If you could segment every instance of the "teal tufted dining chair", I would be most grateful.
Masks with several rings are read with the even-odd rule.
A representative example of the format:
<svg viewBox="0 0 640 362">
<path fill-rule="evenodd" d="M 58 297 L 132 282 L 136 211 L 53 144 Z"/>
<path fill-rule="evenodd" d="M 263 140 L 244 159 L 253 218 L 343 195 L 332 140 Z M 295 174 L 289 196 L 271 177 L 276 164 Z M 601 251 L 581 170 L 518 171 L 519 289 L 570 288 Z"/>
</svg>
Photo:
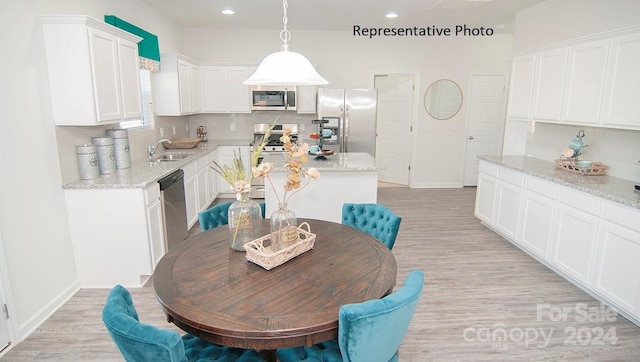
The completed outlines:
<svg viewBox="0 0 640 362">
<path fill-rule="evenodd" d="M 384 361 L 398 361 L 397 352 L 403 340 L 416 309 L 422 290 L 424 282 L 424 274 L 419 270 L 413 270 L 408 275 L 403 286 L 397 291 L 381 299 L 371 300 L 360 303 L 348 304 L 341 307 L 339 311 L 338 330 L 338 339 L 324 342 L 309 347 L 303 346 L 276 350 L 277 357 L 280 362 L 307 361 L 318 361 L 329 362 L 338 361 L 361 362 Z"/>
<path fill-rule="evenodd" d="M 193 361 L 204 362 L 217 361 L 222 362 L 241 361 L 245 362 L 264 361 L 256 351 L 222 346 L 208 342 L 189 334 L 182 336 L 172 330 L 165 330 L 140 322 L 129 291 L 120 285 L 116 285 L 110 292 L 102 313 L 102 319 L 112 339 L 115 343 L 126 361 L 182 362 Z"/>
<path fill-rule="evenodd" d="M 385 206 L 380 204 L 364 204 L 344 203 L 342 210 L 342 224 L 350 226 L 365 232 L 379 240 L 391 250 L 395 243 L 402 218 L 398 216 Z"/>
<path fill-rule="evenodd" d="M 226 202 L 215 205 L 208 209 L 198 213 L 199 222 L 201 231 L 205 231 L 219 226 L 228 224 L 228 210 L 232 203 L 233 202 Z M 262 212 L 262 216 L 264 219 L 265 215 L 266 207 L 264 202 L 259 203 Z"/>
</svg>

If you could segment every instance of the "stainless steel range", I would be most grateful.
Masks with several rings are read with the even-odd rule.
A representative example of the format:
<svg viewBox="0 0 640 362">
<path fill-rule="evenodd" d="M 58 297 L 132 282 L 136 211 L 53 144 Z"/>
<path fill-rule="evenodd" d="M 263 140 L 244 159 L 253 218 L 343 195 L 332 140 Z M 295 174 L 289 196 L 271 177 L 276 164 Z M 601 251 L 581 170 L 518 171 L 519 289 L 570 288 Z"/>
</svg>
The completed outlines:
<svg viewBox="0 0 640 362">
<path fill-rule="evenodd" d="M 298 135 L 298 124 L 276 124 L 272 130 L 263 151 L 262 155 L 284 153 L 284 146 L 280 139 L 286 129 L 291 129 L 291 137 L 293 141 L 297 141 Z M 251 150 L 253 153 L 255 147 L 260 147 L 271 124 L 254 124 L 254 138 L 251 146 Z M 252 184 L 251 198 L 258 199 L 264 198 L 264 179 L 252 179 Z M 261 163 L 263 157 L 258 158 L 258 164 Z"/>
</svg>

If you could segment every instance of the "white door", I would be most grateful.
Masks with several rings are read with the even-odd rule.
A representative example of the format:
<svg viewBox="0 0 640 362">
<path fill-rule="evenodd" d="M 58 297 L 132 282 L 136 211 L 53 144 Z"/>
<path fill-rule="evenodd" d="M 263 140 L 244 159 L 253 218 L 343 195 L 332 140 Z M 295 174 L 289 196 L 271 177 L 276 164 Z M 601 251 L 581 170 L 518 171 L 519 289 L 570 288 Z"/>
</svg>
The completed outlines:
<svg viewBox="0 0 640 362">
<path fill-rule="evenodd" d="M 468 186 L 476 186 L 478 177 L 478 155 L 500 155 L 503 141 L 503 132 L 505 120 L 505 77 L 501 75 L 472 75 L 469 99 L 469 107 L 467 141 L 464 180 L 463 185 Z"/>
<path fill-rule="evenodd" d="M 375 151 L 376 165 L 378 169 L 378 180 L 403 185 L 409 185 L 409 173 L 411 142 L 411 134 L 414 92 L 414 75 L 376 75 L 374 81 L 375 87 L 378 91 L 378 99 L 376 129 L 377 130 Z"/>
</svg>

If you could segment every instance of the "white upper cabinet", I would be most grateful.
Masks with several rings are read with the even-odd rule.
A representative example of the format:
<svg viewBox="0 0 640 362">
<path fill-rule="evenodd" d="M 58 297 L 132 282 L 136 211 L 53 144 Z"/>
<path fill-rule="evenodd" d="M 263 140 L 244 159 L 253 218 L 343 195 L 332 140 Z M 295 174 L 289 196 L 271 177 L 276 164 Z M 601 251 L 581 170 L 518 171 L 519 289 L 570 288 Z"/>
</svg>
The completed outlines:
<svg viewBox="0 0 640 362">
<path fill-rule="evenodd" d="M 141 38 L 90 17 L 84 16 L 44 16 L 40 18 L 43 24 L 45 46 L 52 105 L 53 118 L 56 125 L 94 125 L 114 123 L 124 120 L 141 117 L 142 111 L 138 67 L 138 55 L 137 44 Z"/>
<path fill-rule="evenodd" d="M 509 93 L 509 99 L 507 113 L 507 117 L 512 118 L 529 119 L 530 117 L 532 100 L 534 85 L 535 55 L 527 55 L 523 56 L 513 57 Z"/>
<path fill-rule="evenodd" d="M 548 50 L 520 55 L 513 58 L 508 110 L 507 115 L 509 119 L 520 120 L 530 120 L 553 123 L 628 129 L 640 129 L 640 103 L 637 99 L 640 89 L 640 73 L 638 65 L 640 61 L 640 30 L 625 30 L 624 35 L 620 33 L 600 35 L 598 40 L 579 40 Z"/>
<path fill-rule="evenodd" d="M 160 72 L 154 73 L 155 93 L 154 92 L 156 114 L 163 116 L 174 116 L 194 114 L 200 112 L 200 72 L 198 64 L 196 61 L 185 56 L 177 54 L 161 54 L 161 61 Z"/>
<path fill-rule="evenodd" d="M 313 85 L 305 85 L 296 87 L 297 107 L 297 113 L 302 114 L 316 114 L 316 96 L 317 86 Z"/>
<path fill-rule="evenodd" d="M 605 89 L 604 110 L 601 124 L 613 127 L 629 128 L 640 129 L 640 102 L 637 97 L 640 92 L 640 33 L 628 36 L 611 39 L 607 83 Z"/>
<path fill-rule="evenodd" d="M 242 84 L 248 78 L 251 71 L 251 67 L 241 66 L 202 66 L 202 113 L 251 113 L 251 107 L 250 90 L 249 86 Z"/>
<path fill-rule="evenodd" d="M 585 44 L 569 47 L 568 55 L 567 80 L 563 100 L 564 106 L 563 111 L 562 120 L 566 122 L 580 124 L 598 124 L 601 107 L 605 76 L 607 53 L 607 41 L 598 41 Z"/>
<path fill-rule="evenodd" d="M 534 98 L 534 105 L 532 117 L 536 120 L 556 120 L 560 119 L 562 108 L 562 97 L 565 79 L 567 53 L 566 49 L 560 49 L 539 54 L 537 58 L 535 75 Z"/>
</svg>

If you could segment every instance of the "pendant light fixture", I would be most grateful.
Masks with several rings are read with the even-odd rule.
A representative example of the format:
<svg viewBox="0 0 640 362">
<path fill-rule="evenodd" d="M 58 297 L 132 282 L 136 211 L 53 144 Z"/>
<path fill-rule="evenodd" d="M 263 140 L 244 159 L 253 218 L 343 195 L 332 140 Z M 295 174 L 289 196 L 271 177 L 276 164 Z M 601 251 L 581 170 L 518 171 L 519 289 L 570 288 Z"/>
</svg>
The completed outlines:
<svg viewBox="0 0 640 362">
<path fill-rule="evenodd" d="M 252 75 L 242 83 L 246 85 L 319 85 L 328 84 L 328 81 L 318 74 L 308 59 L 299 53 L 290 51 L 288 42 L 291 38 L 291 34 L 287 28 L 287 12 L 288 4 L 287 0 L 283 0 L 283 8 L 284 12 L 283 21 L 283 29 L 280 33 L 280 38 L 283 42 L 280 51 L 272 53 L 265 57 L 253 75 Z"/>
</svg>

